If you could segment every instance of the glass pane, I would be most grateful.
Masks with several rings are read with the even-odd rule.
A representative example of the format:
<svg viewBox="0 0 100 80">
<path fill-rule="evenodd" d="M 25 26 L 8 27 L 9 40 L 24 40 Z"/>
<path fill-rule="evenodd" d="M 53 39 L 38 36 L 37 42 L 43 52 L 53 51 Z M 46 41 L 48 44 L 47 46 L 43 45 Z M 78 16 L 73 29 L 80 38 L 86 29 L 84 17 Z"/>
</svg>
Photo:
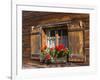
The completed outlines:
<svg viewBox="0 0 100 80">
<path fill-rule="evenodd" d="M 47 33 L 48 38 L 47 39 L 47 47 L 52 48 L 50 47 L 55 47 L 56 43 L 55 30 L 49 30 Z"/>
<path fill-rule="evenodd" d="M 61 36 L 61 30 L 59 30 L 57 31 L 59 36 Z"/>
<path fill-rule="evenodd" d="M 67 46 L 67 34 L 66 36 L 62 36 L 62 45 L 63 43 L 66 48 Z"/>
<path fill-rule="evenodd" d="M 51 48 L 51 47 L 55 47 L 57 43 L 58 45 L 60 44 L 64 44 L 65 47 L 67 47 L 67 30 L 66 29 L 62 29 L 60 30 L 48 30 L 47 35 L 48 36 L 47 41 L 47 46 Z M 57 33 L 57 37 L 56 35 Z M 58 41 L 59 42 L 57 42 L 57 41 Z"/>
<path fill-rule="evenodd" d="M 65 29 L 62 30 L 62 35 L 65 36 L 67 35 L 67 30 Z"/>
<path fill-rule="evenodd" d="M 55 30 L 51 30 L 53 31 L 50 31 L 50 36 L 53 37 L 55 36 Z"/>
</svg>

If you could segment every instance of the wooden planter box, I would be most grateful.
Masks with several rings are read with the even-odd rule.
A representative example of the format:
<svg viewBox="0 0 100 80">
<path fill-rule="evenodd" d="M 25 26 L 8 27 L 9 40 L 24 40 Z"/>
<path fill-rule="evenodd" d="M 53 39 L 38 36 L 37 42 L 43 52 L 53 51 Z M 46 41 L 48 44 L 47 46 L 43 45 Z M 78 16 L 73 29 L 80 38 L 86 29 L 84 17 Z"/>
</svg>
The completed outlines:
<svg viewBox="0 0 100 80">
<path fill-rule="evenodd" d="M 50 64 L 66 64 L 68 61 L 68 57 L 64 56 L 66 57 L 62 57 L 54 59 L 53 58 L 49 60 L 41 59 L 40 60 L 41 63 Z"/>
</svg>

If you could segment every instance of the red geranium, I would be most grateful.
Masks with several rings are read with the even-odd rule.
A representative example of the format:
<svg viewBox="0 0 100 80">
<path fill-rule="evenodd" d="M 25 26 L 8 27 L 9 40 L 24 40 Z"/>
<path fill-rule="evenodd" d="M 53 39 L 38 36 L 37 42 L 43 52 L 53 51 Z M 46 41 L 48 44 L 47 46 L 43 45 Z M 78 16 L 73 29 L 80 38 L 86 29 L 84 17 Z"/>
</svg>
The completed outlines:
<svg viewBox="0 0 100 80">
<path fill-rule="evenodd" d="M 49 49 L 51 50 L 52 51 L 56 48 L 53 47 Z"/>
<path fill-rule="evenodd" d="M 50 54 L 48 53 L 47 53 L 45 58 L 47 59 L 45 60 L 50 60 L 51 58 Z"/>
<path fill-rule="evenodd" d="M 57 51 L 62 51 L 64 49 L 64 45 L 62 44 L 59 45 L 55 47 Z"/>
</svg>

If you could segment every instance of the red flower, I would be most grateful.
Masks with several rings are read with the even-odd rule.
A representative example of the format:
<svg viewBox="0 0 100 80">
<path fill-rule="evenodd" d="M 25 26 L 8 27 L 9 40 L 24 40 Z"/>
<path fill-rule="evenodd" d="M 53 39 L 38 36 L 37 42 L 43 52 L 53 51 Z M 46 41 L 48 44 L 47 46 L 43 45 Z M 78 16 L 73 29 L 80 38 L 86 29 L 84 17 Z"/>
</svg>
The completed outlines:
<svg viewBox="0 0 100 80">
<path fill-rule="evenodd" d="M 49 53 L 47 53 L 45 58 L 47 59 L 45 60 L 50 60 L 51 57 Z"/>
<path fill-rule="evenodd" d="M 59 45 L 55 47 L 57 51 L 62 51 L 64 49 L 64 45 L 62 44 Z"/>
<path fill-rule="evenodd" d="M 51 51 L 55 50 L 54 49 L 54 47 L 50 48 Z"/>
</svg>

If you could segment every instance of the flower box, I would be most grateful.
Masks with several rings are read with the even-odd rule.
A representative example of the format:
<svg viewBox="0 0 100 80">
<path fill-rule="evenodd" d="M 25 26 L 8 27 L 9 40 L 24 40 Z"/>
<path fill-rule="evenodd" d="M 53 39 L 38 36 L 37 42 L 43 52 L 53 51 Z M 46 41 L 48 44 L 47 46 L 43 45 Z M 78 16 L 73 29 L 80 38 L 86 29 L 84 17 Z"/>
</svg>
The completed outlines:
<svg viewBox="0 0 100 80">
<path fill-rule="evenodd" d="M 55 48 L 48 48 L 45 46 L 41 48 L 40 61 L 42 63 L 51 64 L 49 63 L 54 64 L 63 63 L 67 63 L 69 54 L 71 53 L 71 49 L 70 51 L 67 47 L 66 49 L 63 44 L 59 44 L 61 45 L 55 46 Z"/>
</svg>

